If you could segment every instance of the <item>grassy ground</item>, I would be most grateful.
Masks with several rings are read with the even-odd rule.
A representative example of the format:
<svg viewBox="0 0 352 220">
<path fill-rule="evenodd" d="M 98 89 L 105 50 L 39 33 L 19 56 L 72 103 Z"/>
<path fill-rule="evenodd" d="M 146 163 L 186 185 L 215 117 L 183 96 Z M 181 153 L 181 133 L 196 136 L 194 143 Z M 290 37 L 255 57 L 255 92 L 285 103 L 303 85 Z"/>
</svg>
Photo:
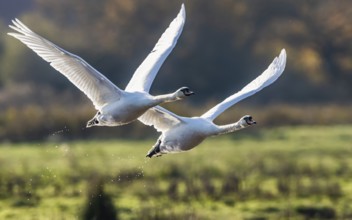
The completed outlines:
<svg viewBox="0 0 352 220">
<path fill-rule="evenodd" d="M 209 139 L 192 151 L 181 154 L 168 155 L 158 158 L 148 159 L 143 157 L 155 141 L 128 141 L 124 140 L 104 141 L 82 141 L 62 143 L 0 144 L 0 219 L 79 219 L 87 209 L 92 211 L 96 201 L 110 201 L 120 219 L 261 219 L 352 218 L 352 126 L 311 127 L 287 127 L 265 130 L 261 128 L 238 132 L 239 133 Z"/>
</svg>

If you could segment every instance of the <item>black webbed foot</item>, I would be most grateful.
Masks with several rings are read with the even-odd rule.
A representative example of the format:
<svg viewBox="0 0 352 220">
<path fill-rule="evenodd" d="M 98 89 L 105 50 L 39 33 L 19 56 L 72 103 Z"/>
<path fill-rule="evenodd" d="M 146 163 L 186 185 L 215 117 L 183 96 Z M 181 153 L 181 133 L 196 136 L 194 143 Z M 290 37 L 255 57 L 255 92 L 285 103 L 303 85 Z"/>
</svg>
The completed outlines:
<svg viewBox="0 0 352 220">
<path fill-rule="evenodd" d="M 160 148 L 161 142 L 162 141 L 158 140 L 157 144 L 155 144 L 151 150 L 147 153 L 146 157 L 152 158 L 153 156 L 157 156 L 157 157 L 161 156 L 160 152 Z"/>
</svg>

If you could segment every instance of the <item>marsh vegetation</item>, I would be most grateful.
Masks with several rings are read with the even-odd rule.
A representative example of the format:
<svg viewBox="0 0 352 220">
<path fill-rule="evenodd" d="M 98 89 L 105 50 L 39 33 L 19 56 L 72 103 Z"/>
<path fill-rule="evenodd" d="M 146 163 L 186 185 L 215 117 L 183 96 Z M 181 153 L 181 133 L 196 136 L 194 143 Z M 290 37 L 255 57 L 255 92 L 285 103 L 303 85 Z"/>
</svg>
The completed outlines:
<svg viewBox="0 0 352 220">
<path fill-rule="evenodd" d="M 315 219 L 352 218 L 352 184 L 351 180 L 352 172 L 351 126 L 308 126 L 306 127 L 284 127 L 267 130 L 260 129 L 249 132 L 240 132 L 235 135 L 210 139 L 192 151 L 183 154 L 167 155 L 159 158 L 147 159 L 143 157 L 154 141 L 133 141 L 121 140 L 101 141 L 43 142 L 35 143 L 1 144 L 0 163 L 2 167 L 0 174 L 0 219 L 77 219 L 89 216 L 99 216 L 98 212 L 109 213 L 114 217 L 104 219 L 271 219 L 287 219 L 293 217 L 297 219 Z"/>
</svg>

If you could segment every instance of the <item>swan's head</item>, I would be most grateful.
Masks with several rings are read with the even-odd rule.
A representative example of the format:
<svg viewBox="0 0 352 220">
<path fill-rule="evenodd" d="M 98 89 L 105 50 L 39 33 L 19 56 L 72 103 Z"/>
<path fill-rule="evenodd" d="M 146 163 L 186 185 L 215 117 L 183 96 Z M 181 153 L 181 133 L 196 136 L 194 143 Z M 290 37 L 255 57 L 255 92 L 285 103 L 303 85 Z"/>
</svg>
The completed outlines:
<svg viewBox="0 0 352 220">
<path fill-rule="evenodd" d="M 253 117 L 249 115 L 245 115 L 247 116 L 243 116 L 240 120 L 242 125 L 246 126 L 250 126 L 256 124 L 257 124 L 257 122 L 253 120 Z"/>
<path fill-rule="evenodd" d="M 192 91 L 187 87 L 183 87 L 179 89 L 176 92 L 176 97 L 179 99 L 181 99 L 188 96 L 194 95 L 194 92 Z"/>
</svg>

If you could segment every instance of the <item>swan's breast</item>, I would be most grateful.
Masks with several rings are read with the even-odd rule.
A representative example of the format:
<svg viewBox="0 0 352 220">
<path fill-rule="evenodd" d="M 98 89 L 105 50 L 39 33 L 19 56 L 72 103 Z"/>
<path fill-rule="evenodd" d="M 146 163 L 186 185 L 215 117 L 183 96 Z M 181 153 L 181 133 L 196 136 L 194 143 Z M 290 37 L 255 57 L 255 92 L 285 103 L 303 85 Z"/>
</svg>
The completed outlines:
<svg viewBox="0 0 352 220">
<path fill-rule="evenodd" d="M 110 116 L 111 120 L 118 124 L 125 124 L 131 122 L 135 120 L 149 109 L 151 101 L 150 95 L 146 93 L 136 92 L 131 93 L 127 93 L 119 100 L 103 107 L 102 112 L 105 115 Z"/>
<path fill-rule="evenodd" d="M 214 128 L 212 123 L 210 123 L 201 118 L 187 118 L 187 120 L 182 124 L 176 127 L 165 132 L 162 139 L 162 145 L 165 146 L 165 150 L 169 152 L 177 152 L 189 150 L 200 144 L 205 138 L 209 136 L 209 132 L 212 132 Z"/>
</svg>

